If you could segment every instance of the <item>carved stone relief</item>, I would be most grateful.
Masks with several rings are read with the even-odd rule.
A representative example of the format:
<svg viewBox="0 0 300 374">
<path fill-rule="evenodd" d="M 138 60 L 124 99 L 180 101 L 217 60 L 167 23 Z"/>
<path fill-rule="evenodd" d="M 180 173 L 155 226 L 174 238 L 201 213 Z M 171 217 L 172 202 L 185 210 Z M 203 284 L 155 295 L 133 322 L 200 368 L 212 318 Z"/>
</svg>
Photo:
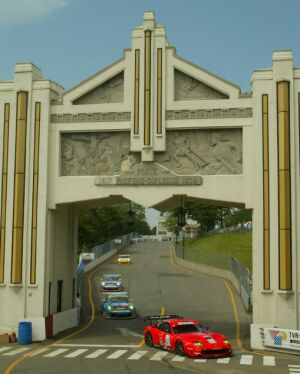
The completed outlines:
<svg viewBox="0 0 300 374">
<path fill-rule="evenodd" d="M 204 119 L 227 118 L 249 118 L 253 117 L 253 108 L 229 108 L 227 109 L 210 109 L 188 110 L 170 110 L 166 111 L 166 120 L 177 120 L 198 119 Z"/>
<path fill-rule="evenodd" d="M 77 176 L 100 175 L 112 175 L 116 173 L 125 172 L 129 170 L 134 165 L 140 161 L 140 154 L 130 152 L 130 134 L 126 132 L 115 133 L 111 132 L 101 133 L 66 133 L 61 135 L 61 176 Z"/>
<path fill-rule="evenodd" d="M 175 92 L 174 97 L 175 101 L 189 100 L 210 99 L 228 99 L 229 96 L 215 89 L 204 83 L 199 81 L 192 77 L 182 72 L 175 69 L 174 72 L 175 86 Z"/>
<path fill-rule="evenodd" d="M 51 114 L 50 119 L 51 123 L 76 123 L 81 122 L 79 123 L 88 122 L 108 122 L 125 121 L 129 121 L 131 118 L 131 112 L 99 112 L 97 113 L 86 113 L 72 114 L 68 113 L 60 114 Z"/>
<path fill-rule="evenodd" d="M 73 105 L 93 104 L 106 103 L 118 103 L 124 101 L 124 72 L 122 72 L 110 79 L 104 83 L 93 89 L 77 99 L 73 101 Z"/>
<path fill-rule="evenodd" d="M 166 153 L 156 154 L 155 161 L 163 165 L 177 174 L 182 175 L 190 175 L 194 174 L 207 175 L 219 175 L 242 174 L 242 129 L 217 130 L 189 130 L 167 131 Z"/>
</svg>

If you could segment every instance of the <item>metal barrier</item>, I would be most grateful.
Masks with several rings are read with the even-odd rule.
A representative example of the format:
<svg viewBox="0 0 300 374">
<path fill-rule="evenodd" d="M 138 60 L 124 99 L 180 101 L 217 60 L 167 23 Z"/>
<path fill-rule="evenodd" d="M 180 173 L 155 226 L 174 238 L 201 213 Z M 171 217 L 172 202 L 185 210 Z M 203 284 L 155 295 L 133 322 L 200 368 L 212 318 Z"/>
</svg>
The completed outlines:
<svg viewBox="0 0 300 374">
<path fill-rule="evenodd" d="M 88 250 L 83 251 L 86 253 L 90 253 L 94 254 L 93 259 L 94 260 L 105 255 L 111 251 L 120 249 L 129 244 L 132 243 L 132 239 L 136 236 L 133 232 L 128 234 L 124 235 L 120 238 L 111 240 L 98 245 Z M 82 261 L 78 264 L 77 273 L 77 277 L 80 278 L 84 270 L 84 266 L 91 262 L 92 260 L 88 261 L 84 260 L 86 261 Z"/>
</svg>

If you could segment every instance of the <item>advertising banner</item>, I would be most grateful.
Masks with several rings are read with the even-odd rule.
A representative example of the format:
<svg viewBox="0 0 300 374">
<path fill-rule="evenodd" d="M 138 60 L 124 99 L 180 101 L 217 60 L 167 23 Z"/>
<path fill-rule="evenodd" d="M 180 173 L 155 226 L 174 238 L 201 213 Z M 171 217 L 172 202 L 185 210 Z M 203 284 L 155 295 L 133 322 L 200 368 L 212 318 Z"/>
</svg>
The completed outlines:
<svg viewBox="0 0 300 374">
<path fill-rule="evenodd" d="M 273 328 L 264 328 L 264 345 L 266 346 L 279 348 L 283 348 L 293 350 L 299 350 L 300 352 L 300 331 L 298 330 L 292 330 Z"/>
</svg>

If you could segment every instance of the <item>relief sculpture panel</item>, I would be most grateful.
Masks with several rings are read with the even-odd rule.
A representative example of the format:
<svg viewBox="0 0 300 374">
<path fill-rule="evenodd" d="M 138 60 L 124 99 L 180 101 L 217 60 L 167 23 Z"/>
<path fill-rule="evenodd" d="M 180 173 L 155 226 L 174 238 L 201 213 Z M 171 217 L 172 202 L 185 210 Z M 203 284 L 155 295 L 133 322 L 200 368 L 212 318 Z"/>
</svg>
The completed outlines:
<svg viewBox="0 0 300 374">
<path fill-rule="evenodd" d="M 189 130 L 167 131 L 167 139 L 166 152 L 156 156 L 156 161 L 167 168 L 180 175 L 190 175 L 194 174 L 207 175 L 219 175 L 242 174 L 242 129 L 230 129 L 226 130 L 220 129 L 215 130 Z"/>
<path fill-rule="evenodd" d="M 191 100 L 212 99 L 228 99 L 229 96 L 211 87 L 204 83 L 199 81 L 192 77 L 180 71 L 175 69 L 174 74 L 175 84 L 175 88 L 174 97 L 175 101 Z"/>
<path fill-rule="evenodd" d="M 111 132 L 99 133 L 65 133 L 61 134 L 61 176 L 80 176 L 103 175 L 111 175 L 122 172 L 126 172 L 134 165 L 140 161 L 140 154 L 130 152 L 130 136 L 129 132 L 115 133 Z"/>
<path fill-rule="evenodd" d="M 122 72 L 110 79 L 104 83 L 88 92 L 82 96 L 73 101 L 73 105 L 94 104 L 115 103 L 124 102 L 124 72 Z"/>
</svg>

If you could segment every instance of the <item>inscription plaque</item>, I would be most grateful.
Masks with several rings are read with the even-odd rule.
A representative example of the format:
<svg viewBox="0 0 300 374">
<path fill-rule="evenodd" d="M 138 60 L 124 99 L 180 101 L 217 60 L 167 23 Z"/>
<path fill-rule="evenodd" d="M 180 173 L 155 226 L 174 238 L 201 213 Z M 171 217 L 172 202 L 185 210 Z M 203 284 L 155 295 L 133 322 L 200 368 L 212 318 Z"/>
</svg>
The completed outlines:
<svg viewBox="0 0 300 374">
<path fill-rule="evenodd" d="M 121 175 L 105 176 L 96 176 L 94 180 L 95 185 L 165 185 L 201 185 L 203 181 L 202 177 L 199 175 L 178 175 L 171 171 L 162 167 L 156 163 L 146 163 L 140 162 L 132 167 L 129 171 L 119 174 Z"/>
</svg>

